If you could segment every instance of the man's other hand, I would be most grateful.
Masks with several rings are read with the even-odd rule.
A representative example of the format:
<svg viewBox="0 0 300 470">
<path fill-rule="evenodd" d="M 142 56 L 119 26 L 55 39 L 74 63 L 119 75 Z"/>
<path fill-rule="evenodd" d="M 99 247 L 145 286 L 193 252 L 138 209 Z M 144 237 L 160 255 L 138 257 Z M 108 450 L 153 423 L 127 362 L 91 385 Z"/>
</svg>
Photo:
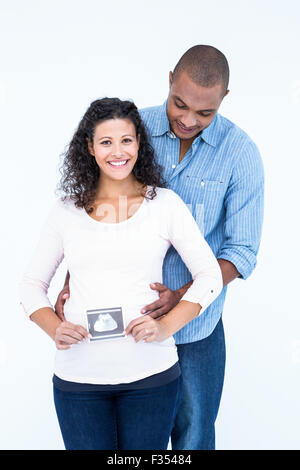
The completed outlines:
<svg viewBox="0 0 300 470">
<path fill-rule="evenodd" d="M 64 306 L 65 302 L 70 296 L 69 287 L 67 286 L 65 286 L 59 294 L 56 302 L 54 308 L 55 308 L 55 312 L 59 318 L 63 321 L 65 321 L 64 310 Z"/>
</svg>

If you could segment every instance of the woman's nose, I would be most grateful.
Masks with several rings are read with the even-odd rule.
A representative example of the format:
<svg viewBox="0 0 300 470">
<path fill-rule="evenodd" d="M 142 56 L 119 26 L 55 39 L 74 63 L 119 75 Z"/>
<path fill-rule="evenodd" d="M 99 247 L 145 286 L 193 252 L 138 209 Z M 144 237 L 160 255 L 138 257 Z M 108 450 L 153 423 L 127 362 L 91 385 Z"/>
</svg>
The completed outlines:
<svg viewBox="0 0 300 470">
<path fill-rule="evenodd" d="M 116 156 L 117 157 L 121 156 L 123 155 L 123 151 L 121 146 L 119 145 L 115 145 L 112 150 L 112 155 Z"/>
</svg>

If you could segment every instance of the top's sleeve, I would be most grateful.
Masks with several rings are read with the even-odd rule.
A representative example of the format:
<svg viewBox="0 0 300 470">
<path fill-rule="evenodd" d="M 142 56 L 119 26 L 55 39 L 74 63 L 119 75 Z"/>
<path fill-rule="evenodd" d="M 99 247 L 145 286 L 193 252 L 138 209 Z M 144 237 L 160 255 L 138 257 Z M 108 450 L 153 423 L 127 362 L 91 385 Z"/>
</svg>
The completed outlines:
<svg viewBox="0 0 300 470">
<path fill-rule="evenodd" d="M 171 190 L 169 192 L 169 201 L 167 213 L 168 221 L 168 234 L 169 240 L 174 247 L 189 270 L 193 279 L 193 283 L 181 299 L 195 303 L 199 303 L 201 306 L 200 315 L 215 300 L 222 290 L 223 286 L 222 273 L 218 262 L 209 246 L 202 235 L 196 222 L 188 208 L 179 196 Z"/>
<path fill-rule="evenodd" d="M 58 224 L 59 202 L 57 202 L 50 212 L 43 225 L 38 243 L 33 253 L 22 278 L 19 284 L 20 302 L 25 312 L 28 317 L 37 310 L 44 307 L 48 307 L 53 308 L 47 294 L 50 283 L 57 269 L 64 257 L 62 237 L 58 229 Z"/>
<path fill-rule="evenodd" d="M 217 254 L 217 258 L 227 260 L 233 263 L 240 274 L 241 278 L 245 279 L 251 274 L 255 267 L 257 262 L 257 255 L 261 237 L 263 219 L 264 201 L 264 172 L 262 160 L 259 151 L 254 143 L 249 139 L 246 143 L 233 170 L 230 182 L 225 197 L 225 221 L 224 242 Z"/>
</svg>

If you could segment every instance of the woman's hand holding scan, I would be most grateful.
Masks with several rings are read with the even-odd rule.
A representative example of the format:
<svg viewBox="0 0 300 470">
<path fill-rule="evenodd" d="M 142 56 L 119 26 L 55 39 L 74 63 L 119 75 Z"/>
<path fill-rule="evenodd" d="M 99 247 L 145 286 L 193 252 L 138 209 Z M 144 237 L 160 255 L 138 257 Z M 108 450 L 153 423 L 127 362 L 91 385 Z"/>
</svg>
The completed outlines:
<svg viewBox="0 0 300 470">
<path fill-rule="evenodd" d="M 125 330 L 126 335 L 132 334 L 135 341 L 138 342 L 143 339 L 148 343 L 155 341 L 163 341 L 169 337 L 162 323 L 158 320 L 154 319 L 148 315 L 145 316 L 137 318 L 131 321 L 127 326 Z"/>
<path fill-rule="evenodd" d="M 65 350 L 70 348 L 72 344 L 77 344 L 82 341 L 88 337 L 88 332 L 85 328 L 80 325 L 76 325 L 70 322 L 63 321 L 56 330 L 54 339 L 56 346 L 58 350 Z"/>
</svg>

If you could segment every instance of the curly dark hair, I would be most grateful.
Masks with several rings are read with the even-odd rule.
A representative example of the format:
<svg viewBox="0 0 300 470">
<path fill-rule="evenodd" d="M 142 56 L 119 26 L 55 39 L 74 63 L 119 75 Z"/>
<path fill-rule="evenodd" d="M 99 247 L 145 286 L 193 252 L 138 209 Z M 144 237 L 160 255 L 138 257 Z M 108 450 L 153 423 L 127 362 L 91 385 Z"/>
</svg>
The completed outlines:
<svg viewBox="0 0 300 470">
<path fill-rule="evenodd" d="M 128 119 L 134 124 L 136 131 L 136 135 L 140 137 L 139 146 L 138 157 L 132 172 L 138 182 L 145 187 L 148 185 L 152 186 L 151 190 L 144 196 L 148 199 L 153 199 L 156 195 L 155 187 L 166 187 L 166 183 L 162 176 L 162 168 L 156 161 L 154 151 L 148 140 L 147 134 L 143 123 L 137 108 L 133 102 L 129 101 L 123 101 L 117 98 L 103 98 L 92 102 L 82 118 L 74 135 L 71 141 L 63 155 L 63 160 L 60 170 L 62 176 L 57 189 L 63 192 L 63 200 L 68 197 L 72 199 L 77 207 L 84 207 L 89 214 L 92 211 L 100 174 L 100 170 L 95 159 L 90 153 L 88 149 L 88 142 L 93 142 L 94 133 L 97 125 L 101 122 L 110 119 Z"/>
</svg>

